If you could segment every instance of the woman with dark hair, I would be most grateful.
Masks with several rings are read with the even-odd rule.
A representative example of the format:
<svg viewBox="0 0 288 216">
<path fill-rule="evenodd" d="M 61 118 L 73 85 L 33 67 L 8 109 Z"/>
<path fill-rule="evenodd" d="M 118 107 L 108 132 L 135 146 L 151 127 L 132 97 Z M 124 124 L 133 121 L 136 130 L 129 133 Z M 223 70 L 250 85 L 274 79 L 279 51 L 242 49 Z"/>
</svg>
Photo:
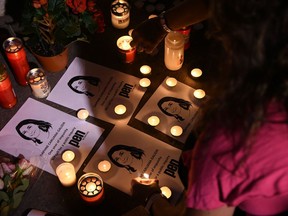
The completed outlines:
<svg viewBox="0 0 288 216">
<path fill-rule="evenodd" d="M 91 88 L 97 87 L 99 84 L 100 80 L 98 77 L 88 76 L 74 76 L 76 77 L 72 77 L 67 84 L 73 91 L 79 94 L 84 94 L 89 97 L 93 97 L 95 95 L 91 92 Z"/>
<path fill-rule="evenodd" d="M 201 20 L 199 7 L 206 10 L 203 14 L 209 15 L 208 26 L 210 35 L 221 42 L 225 55 L 219 55 L 219 73 L 217 82 L 209 82 L 210 92 L 216 92 L 199 110 L 198 126 L 194 128 L 199 134 L 196 145 L 192 151 L 183 153 L 184 162 L 188 169 L 188 184 L 185 196 L 186 202 L 182 212 L 155 193 L 160 192 L 159 188 L 156 183 L 149 186 L 139 184 L 133 180 L 133 196 L 149 206 L 154 216 L 161 215 L 232 216 L 238 207 L 251 215 L 287 215 L 288 209 L 288 77 L 288 0 L 211 0 L 205 5 L 205 1 L 197 0 L 187 0 L 182 5 L 169 10 L 157 18 L 152 19 L 134 30 L 134 43 L 142 46 L 146 40 L 151 43 L 149 31 L 146 38 L 141 36 L 151 23 L 158 26 L 160 32 L 165 35 L 169 29 L 175 30 L 193 22 L 193 12 L 198 8 L 195 14 Z"/>
<path fill-rule="evenodd" d="M 110 159 L 113 163 L 119 167 L 121 167 L 126 169 L 130 172 L 129 173 L 137 171 L 135 167 L 132 167 L 134 161 L 134 166 L 135 166 L 135 163 L 134 158 L 138 160 L 142 160 L 142 157 L 145 156 L 144 151 L 141 149 L 137 148 L 133 146 L 121 145 L 116 145 L 112 147 L 107 154 Z"/>
<path fill-rule="evenodd" d="M 50 128 L 52 128 L 52 127 L 51 123 L 40 120 L 30 119 L 26 119 L 22 121 L 16 126 L 16 130 L 21 137 L 27 140 L 32 140 L 34 143 L 39 144 L 44 143 L 38 138 L 41 136 L 41 132 L 43 132 L 48 133 Z"/>
<path fill-rule="evenodd" d="M 173 116 L 175 118 L 179 121 L 184 121 L 185 119 L 184 117 L 188 114 L 183 112 L 183 110 L 187 110 L 189 115 L 189 108 L 193 105 L 190 102 L 180 98 L 170 97 L 165 97 L 161 99 L 160 99 L 158 103 L 157 104 L 161 111 L 165 114 L 169 116 Z"/>
</svg>

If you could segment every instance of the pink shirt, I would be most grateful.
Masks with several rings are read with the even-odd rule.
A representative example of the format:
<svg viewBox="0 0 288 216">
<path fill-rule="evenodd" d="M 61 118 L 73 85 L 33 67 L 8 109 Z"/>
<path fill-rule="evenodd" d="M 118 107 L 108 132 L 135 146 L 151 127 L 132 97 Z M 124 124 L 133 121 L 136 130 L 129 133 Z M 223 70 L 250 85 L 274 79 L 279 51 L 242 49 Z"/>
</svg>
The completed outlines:
<svg viewBox="0 0 288 216">
<path fill-rule="evenodd" d="M 288 210 L 288 123 L 273 123 L 270 121 L 261 128 L 251 142 L 250 149 L 238 149 L 233 155 L 232 150 L 232 143 L 230 138 L 219 132 L 219 135 L 209 143 L 209 148 L 202 148 L 199 141 L 194 150 L 194 155 L 192 160 L 192 154 L 184 159 L 195 165 L 195 173 L 190 168 L 189 175 L 189 183 L 187 193 L 187 207 L 192 208 L 206 210 L 214 209 L 224 205 L 237 206 L 248 213 L 256 215 L 274 215 Z M 271 121 L 283 120 L 288 120 L 286 112 L 275 112 L 268 117 Z M 235 175 L 231 172 L 236 169 Z"/>
</svg>

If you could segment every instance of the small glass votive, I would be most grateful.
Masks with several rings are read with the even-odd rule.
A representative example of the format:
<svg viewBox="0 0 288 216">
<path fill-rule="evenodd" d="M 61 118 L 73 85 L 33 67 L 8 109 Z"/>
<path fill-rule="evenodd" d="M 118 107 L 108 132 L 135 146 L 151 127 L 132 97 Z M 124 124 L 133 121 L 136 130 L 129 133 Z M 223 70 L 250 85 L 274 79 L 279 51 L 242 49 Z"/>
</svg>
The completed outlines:
<svg viewBox="0 0 288 216">
<path fill-rule="evenodd" d="M 38 98 L 44 98 L 48 96 L 50 92 L 50 88 L 51 89 L 46 76 L 43 69 L 39 68 L 34 68 L 27 72 L 26 79 L 30 86 L 32 90 L 33 95 Z"/>
<path fill-rule="evenodd" d="M 125 63 L 132 63 L 134 61 L 136 53 L 136 47 L 132 47 L 130 44 L 130 42 L 134 39 L 131 36 L 127 35 L 126 35 L 119 38 L 118 37 L 117 44 L 116 42 L 119 51 L 120 57 Z"/>
<path fill-rule="evenodd" d="M 81 176 L 78 181 L 78 190 L 82 199 L 87 202 L 92 204 L 98 204 L 103 200 L 104 196 L 104 192 L 103 181 L 101 177 L 98 174 L 89 172 Z"/>
</svg>

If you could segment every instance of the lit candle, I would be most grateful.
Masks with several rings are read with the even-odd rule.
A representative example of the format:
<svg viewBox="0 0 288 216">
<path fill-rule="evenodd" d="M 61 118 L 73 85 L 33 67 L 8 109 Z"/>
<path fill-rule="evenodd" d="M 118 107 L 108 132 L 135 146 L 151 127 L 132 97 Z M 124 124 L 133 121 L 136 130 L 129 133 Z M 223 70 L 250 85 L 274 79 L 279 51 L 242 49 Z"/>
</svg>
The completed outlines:
<svg viewBox="0 0 288 216">
<path fill-rule="evenodd" d="M 19 84 L 24 86 L 27 85 L 26 75 L 30 69 L 29 63 L 28 63 L 25 50 L 22 42 L 20 38 L 12 37 L 10 37 L 3 42 L 3 47 L 5 51 L 8 60 L 13 70 L 16 80 Z"/>
<path fill-rule="evenodd" d="M 135 29 L 131 29 L 128 31 L 128 35 L 131 36 L 132 36 L 132 34 L 134 30 Z"/>
<path fill-rule="evenodd" d="M 104 160 L 100 162 L 99 161 L 98 168 L 101 172 L 108 172 L 109 171 L 111 167 L 111 163 L 109 161 L 105 160 Z"/>
<path fill-rule="evenodd" d="M 143 88 L 148 87 L 149 87 L 151 83 L 150 79 L 146 78 L 141 78 L 143 79 L 140 79 L 139 83 L 141 87 L 145 87 Z"/>
<path fill-rule="evenodd" d="M 75 157 L 75 153 L 71 150 L 65 150 L 62 154 L 62 158 L 65 162 L 69 162 L 73 161 Z"/>
<path fill-rule="evenodd" d="M 145 179 L 149 179 L 149 174 L 145 173 L 144 172 L 143 176 Z"/>
<path fill-rule="evenodd" d="M 151 72 L 151 67 L 147 65 L 144 65 L 140 67 L 140 72 L 145 75 L 152 73 Z"/>
<path fill-rule="evenodd" d="M 194 77 L 200 77 L 202 74 L 202 70 L 198 68 L 195 68 L 191 70 L 191 75 Z"/>
<path fill-rule="evenodd" d="M 131 36 L 127 35 L 120 37 L 117 41 L 117 45 L 119 52 L 121 56 L 124 60 L 125 63 L 132 63 L 134 61 L 136 52 L 136 47 L 131 47 L 130 42 L 134 39 Z"/>
<path fill-rule="evenodd" d="M 116 106 L 115 105 L 114 112 L 119 115 L 123 115 L 126 111 L 126 109 L 125 105 L 121 104 L 120 104 Z"/>
<path fill-rule="evenodd" d="M 172 87 L 176 86 L 177 82 L 177 80 L 175 78 L 171 77 L 170 77 L 166 79 L 166 82 L 167 86 Z"/>
<path fill-rule="evenodd" d="M 47 97 L 50 92 L 50 85 L 49 85 L 45 74 L 43 69 L 39 68 L 33 68 L 27 73 L 26 78 L 32 90 L 33 95 L 38 98 L 43 98 Z"/>
<path fill-rule="evenodd" d="M 78 183 L 78 190 L 82 199 L 87 202 L 92 203 L 97 203 L 101 202 L 104 196 L 104 192 L 103 181 L 101 177 L 98 174 L 94 173 L 86 173 L 79 178 Z"/>
<path fill-rule="evenodd" d="M 180 136 L 183 132 L 183 131 L 182 127 L 176 125 L 176 126 L 171 127 L 170 131 L 173 136 Z"/>
<path fill-rule="evenodd" d="M 162 195 L 163 195 L 168 199 L 172 196 L 172 192 L 169 187 L 165 186 L 164 186 L 160 188 Z"/>
<path fill-rule="evenodd" d="M 149 125 L 153 126 L 157 126 L 160 122 L 160 121 L 159 117 L 155 116 L 150 116 L 148 119 L 148 121 Z"/>
<path fill-rule="evenodd" d="M 65 162 L 65 163 L 60 164 L 56 169 L 56 174 L 58 177 L 58 178 L 62 185 L 68 187 L 74 185 L 76 182 L 76 175 L 74 166 L 70 163 Z"/>
<path fill-rule="evenodd" d="M 86 118 L 89 116 L 89 112 L 85 109 L 80 109 L 77 113 L 77 117 L 82 120 L 88 119 Z"/>
<path fill-rule="evenodd" d="M 113 26 L 118 29 L 122 29 L 127 28 L 130 22 L 130 7 L 127 1 L 123 0 L 117 0 L 113 2 L 111 6 L 111 21 Z"/>
<path fill-rule="evenodd" d="M 205 91 L 201 89 L 196 89 L 198 90 L 195 90 L 193 94 L 194 94 L 195 98 L 201 99 L 205 97 Z"/>
</svg>

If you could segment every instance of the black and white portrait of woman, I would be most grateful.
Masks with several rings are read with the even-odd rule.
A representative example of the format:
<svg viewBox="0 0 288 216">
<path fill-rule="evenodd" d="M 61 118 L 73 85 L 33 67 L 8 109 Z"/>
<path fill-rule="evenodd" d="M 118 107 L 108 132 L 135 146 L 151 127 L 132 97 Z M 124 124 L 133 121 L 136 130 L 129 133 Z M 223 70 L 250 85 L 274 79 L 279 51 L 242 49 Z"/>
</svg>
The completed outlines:
<svg viewBox="0 0 288 216">
<path fill-rule="evenodd" d="M 43 139 L 50 137 L 49 136 L 49 131 L 52 127 L 51 123 L 45 121 L 32 119 L 26 119 L 22 121 L 16 126 L 16 130 L 21 137 L 26 140 L 30 140 L 34 142 L 35 144 L 39 144 L 43 143 Z"/>
<path fill-rule="evenodd" d="M 95 94 L 95 87 L 98 87 L 100 82 L 100 80 L 98 77 L 88 76 L 76 76 L 72 78 L 71 78 L 67 84 L 73 91 L 79 94 L 84 94 L 89 97 L 93 97 Z"/>
<path fill-rule="evenodd" d="M 115 145 L 109 150 L 107 154 L 110 159 L 113 163 L 119 167 L 124 168 L 130 173 L 136 172 L 138 167 L 142 165 L 145 154 L 143 150 L 133 146 L 121 145 Z"/>
<path fill-rule="evenodd" d="M 187 118 L 189 118 L 190 113 L 190 109 L 192 106 L 191 102 L 187 101 L 183 99 L 172 97 L 162 97 L 157 104 L 160 109 L 165 115 L 170 116 L 175 118 L 179 121 L 183 121 Z"/>
</svg>

